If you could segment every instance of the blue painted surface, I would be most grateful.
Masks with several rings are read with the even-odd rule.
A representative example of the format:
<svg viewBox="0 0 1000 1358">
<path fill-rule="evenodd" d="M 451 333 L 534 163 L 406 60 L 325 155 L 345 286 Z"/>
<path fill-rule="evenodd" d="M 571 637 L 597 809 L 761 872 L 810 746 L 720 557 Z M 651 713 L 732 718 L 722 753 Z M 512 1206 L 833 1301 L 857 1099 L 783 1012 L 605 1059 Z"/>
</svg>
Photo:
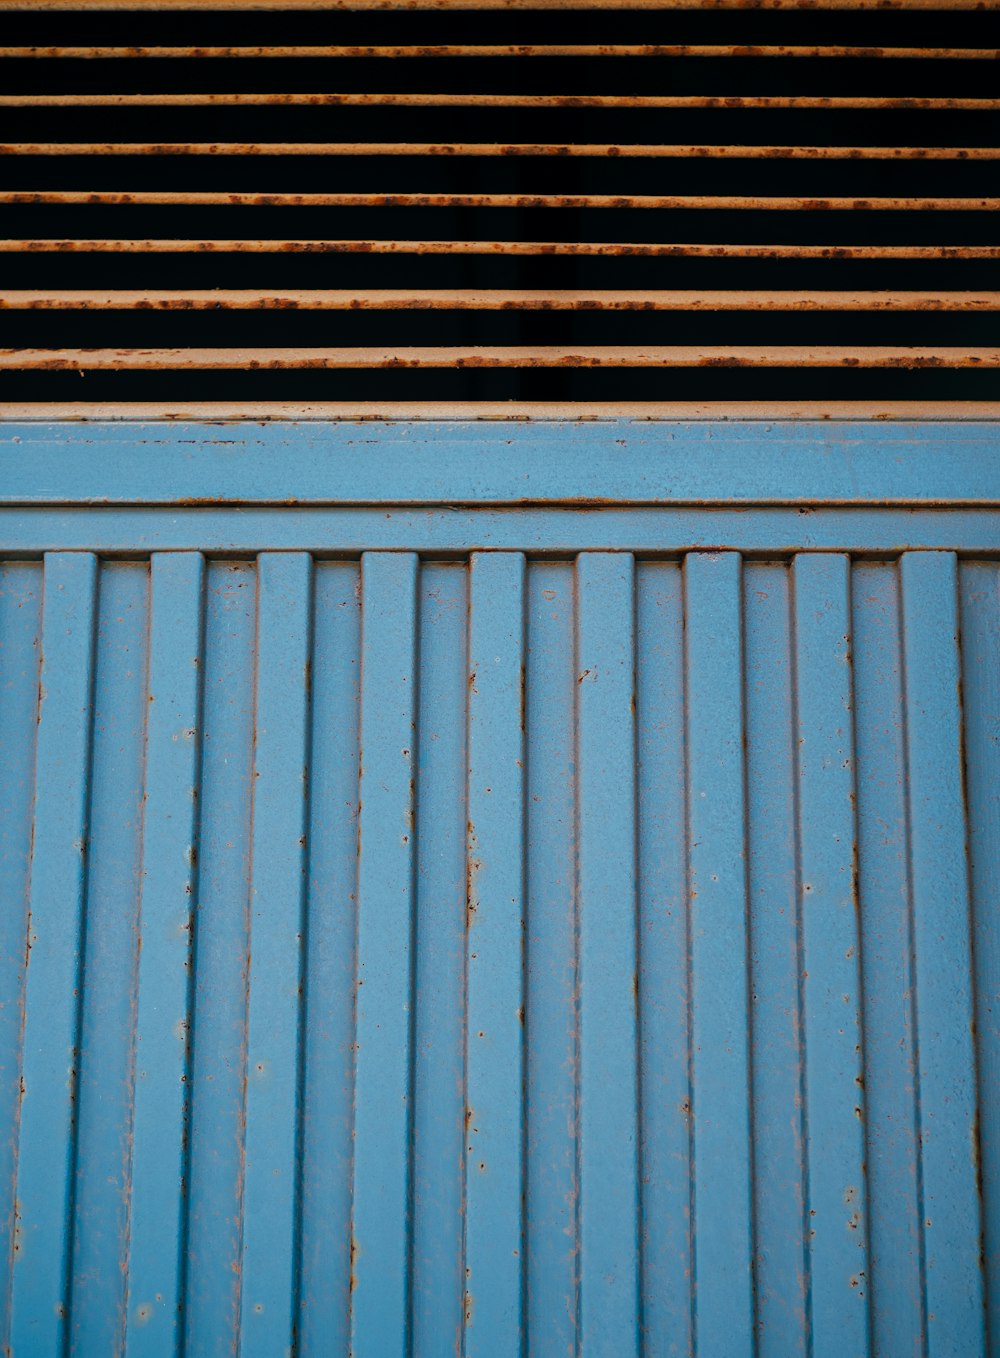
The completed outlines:
<svg viewBox="0 0 1000 1358">
<path fill-rule="evenodd" d="M 346 504 L 459 502 L 528 504 L 553 502 L 807 504 L 820 500 L 848 504 L 998 504 L 996 468 L 1000 435 L 995 422 L 758 421 L 679 421 L 620 417 L 595 421 L 325 421 L 205 424 L 188 422 L 89 421 L 83 424 L 5 423 L 0 429 L 0 473 L 5 499 L 22 504 L 342 503 Z"/>
<path fill-rule="evenodd" d="M 555 508 L 447 507 L 440 477 L 428 507 L 0 509 L 0 985 L 0 1209 L 6 1235 L 1 1337 L 15 1358 L 70 1354 L 512 1355 L 931 1358 L 988 1354 L 1000 1328 L 1000 561 L 997 511 L 944 499 L 933 508 L 807 506 Z M 996 469 L 980 503 L 998 499 Z"/>
</svg>

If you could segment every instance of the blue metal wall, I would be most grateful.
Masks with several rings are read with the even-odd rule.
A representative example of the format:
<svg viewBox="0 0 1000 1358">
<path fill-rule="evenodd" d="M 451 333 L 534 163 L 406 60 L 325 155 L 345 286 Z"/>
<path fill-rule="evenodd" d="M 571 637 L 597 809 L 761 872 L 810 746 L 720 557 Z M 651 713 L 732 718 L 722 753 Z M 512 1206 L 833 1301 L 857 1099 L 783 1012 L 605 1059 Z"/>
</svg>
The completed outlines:
<svg viewBox="0 0 1000 1358">
<path fill-rule="evenodd" d="M 3 1323 L 13 1358 L 61 1354 L 438 1355 L 854 1356 L 984 1356 L 1000 1322 L 1000 563 L 986 551 L 701 551 L 367 551 L 143 552 L 137 528 L 133 552 L 23 549 L 0 565 L 0 1211 L 11 1256 Z M 560 535 L 594 533 L 603 513 L 557 511 Z M 10 531 L 72 536 L 55 510 L 39 529 L 23 509 Z M 99 510 L 78 509 L 95 540 Z"/>
</svg>

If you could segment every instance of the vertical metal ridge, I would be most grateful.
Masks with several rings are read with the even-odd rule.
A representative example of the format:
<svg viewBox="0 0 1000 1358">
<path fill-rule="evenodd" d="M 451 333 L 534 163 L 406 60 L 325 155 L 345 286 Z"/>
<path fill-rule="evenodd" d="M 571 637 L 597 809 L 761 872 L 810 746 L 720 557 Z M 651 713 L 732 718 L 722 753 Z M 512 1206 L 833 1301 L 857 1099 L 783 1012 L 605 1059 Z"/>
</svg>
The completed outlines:
<svg viewBox="0 0 1000 1358">
<path fill-rule="evenodd" d="M 875 1353 L 897 1353 L 903 1358 L 925 1358 L 925 1340 L 921 1260 L 923 1239 L 914 1048 L 913 993 L 906 816 L 899 581 L 896 562 L 858 562 L 852 565 L 852 653 L 854 685 L 857 821 L 865 1077 L 872 1343 Z"/>
<path fill-rule="evenodd" d="M 466 1148 L 465 1038 L 466 1019 L 467 723 L 469 690 L 468 629 L 469 573 L 467 563 L 424 563 L 419 575 L 420 683 L 418 696 L 417 841 L 415 983 L 416 1002 L 414 1052 L 412 1349 L 416 1355 L 461 1354 L 465 1289 L 463 1225 Z"/>
<path fill-rule="evenodd" d="M 87 859 L 86 913 L 80 996 L 81 1005 L 80 1056 L 76 1095 L 77 1134 L 70 1349 L 74 1352 L 122 1352 L 125 1330 L 129 1176 L 132 1147 L 133 1075 L 146 726 L 148 714 L 149 570 L 146 562 L 105 561 L 100 564 L 92 727 L 90 817 Z"/>
<path fill-rule="evenodd" d="M 763 1358 L 803 1358 L 809 1351 L 805 1106 L 800 986 L 802 973 L 797 882 L 798 838 L 794 723 L 796 682 L 791 570 L 788 563 L 748 563 L 744 568 L 744 691 L 747 743 L 746 756 L 751 959 L 751 1008 L 750 1012 L 755 1232 L 755 1282 L 759 1352 Z"/>
<path fill-rule="evenodd" d="M 527 777 L 527 876 L 528 900 L 526 1020 L 527 1256 L 527 1346 L 530 1352 L 577 1353 L 577 1208 L 578 1196 L 576 1074 L 578 1059 L 576 1010 L 575 709 L 577 689 L 575 663 L 576 601 L 575 570 L 571 562 L 539 560 L 529 564 L 527 596 L 527 722 L 529 738 Z"/>
<path fill-rule="evenodd" d="M 635 692 L 635 566 L 631 553 L 594 553 L 577 557 L 577 764 L 580 1093 L 580 1345 L 585 1353 L 636 1353 L 640 1338 L 639 1123 L 637 901 L 635 869 L 636 796 L 634 708 Z"/>
<path fill-rule="evenodd" d="M 185 1344 L 194 1353 L 208 1342 L 229 1351 L 238 1339 L 243 1169 L 242 1165 L 246 1013 L 248 881 L 252 800 L 257 568 L 254 562 L 209 561 L 206 568 L 203 722 L 199 843 L 199 872 L 194 945 L 196 978 L 191 1031 L 191 1062 L 188 1238 L 184 1312 Z"/>
<path fill-rule="evenodd" d="M 354 1028 L 360 632 L 360 570 L 358 561 L 316 561 L 313 592 L 312 704 L 308 844 L 308 910 L 303 1048 L 300 1295 L 297 1320 L 300 1352 L 348 1352 L 350 1299 L 350 1202 L 352 1173 Z"/>
<path fill-rule="evenodd" d="M 524 775 L 524 718 L 525 558 L 521 553 L 473 553 L 469 568 L 467 869 L 465 1243 L 464 1351 L 466 1355 L 522 1353 L 523 1179 L 521 1120 L 523 1087 Z"/>
<path fill-rule="evenodd" d="M 417 665 L 417 559 L 414 554 L 367 552 L 362 557 L 362 670 L 358 909 L 357 1006 L 353 1247 L 355 1280 L 351 1321 L 351 1351 L 355 1358 L 410 1351 L 411 1188 L 413 1049 L 414 816 Z"/>
<path fill-rule="evenodd" d="M 794 560 L 797 785 L 798 793 L 798 884 L 801 916 L 806 1115 L 808 1131 L 808 1236 L 810 1260 L 810 1328 L 814 1355 L 867 1355 L 870 1345 L 862 1037 L 854 777 L 853 700 L 851 669 L 850 568 L 846 556 L 801 552 Z"/>
<path fill-rule="evenodd" d="M 204 660 L 204 558 L 198 553 L 154 553 L 150 563 L 148 694 L 142 872 L 140 895 L 133 1127 L 125 1352 L 129 1358 L 181 1351 L 186 1202 L 183 1187 L 186 1178 L 194 908 L 198 883 L 197 853 Z M 173 1252 L 162 1249 L 162 1232 L 175 1243 Z"/>
<path fill-rule="evenodd" d="M 258 557 L 257 662 L 253 811 L 250 881 L 247 1064 L 240 1331 L 240 1354 L 272 1354 L 294 1348 L 298 1284 L 300 1052 L 305 921 L 304 892 L 307 869 L 308 777 L 313 563 L 308 553 L 263 553 Z"/>
<path fill-rule="evenodd" d="M 969 888 L 961 760 L 960 674 L 956 556 L 950 552 L 907 552 L 901 557 L 903 674 L 908 775 L 907 789 L 914 944 L 918 1074 L 920 1094 L 928 1353 L 932 1356 L 985 1354 L 985 1313 L 979 1250 L 981 1223 L 976 1166 L 976 1066 L 972 1037 L 973 1010 Z"/>
<path fill-rule="evenodd" d="M 963 732 L 968 820 L 968 835 L 974 940 L 976 1043 L 978 1079 L 978 1177 L 983 1216 L 983 1258 L 987 1321 L 987 1353 L 1000 1344 L 1000 1098 L 1000 1028 L 995 1003 L 1000 964 L 1000 921 L 995 903 L 1000 899 L 1000 749 L 996 736 L 996 715 L 1000 710 L 1000 566 L 995 562 L 964 562 L 959 566 L 961 655 L 965 727 Z"/>
<path fill-rule="evenodd" d="M 30 877 L 22 1077 L 9 1344 L 13 1353 L 64 1352 L 68 1338 L 76 1130 L 76 1099 L 79 1075 L 80 973 L 84 948 L 86 871 L 98 587 L 97 558 L 91 553 L 48 553 L 45 558 L 33 840 Z M 61 917 L 65 902 L 72 903 L 69 928 Z"/>
<path fill-rule="evenodd" d="M 696 1350 L 752 1356 L 756 1348 L 752 1262 L 753 1243 L 748 1010 L 748 918 L 745 801 L 741 557 L 735 552 L 691 553 L 685 559 L 686 653 L 688 705 L 691 952 L 695 1232 L 694 1267 Z"/>
<path fill-rule="evenodd" d="M 685 811 L 682 577 L 679 563 L 645 562 L 636 565 L 636 696 L 639 943 L 640 1078 L 642 1277 L 642 1318 L 644 1353 L 650 1358 L 664 1358 L 673 1350 L 688 1355 L 691 1343 L 689 1197 L 690 1110 L 688 1072 L 688 1006 L 686 912 L 686 816 Z"/>
<path fill-rule="evenodd" d="M 0 1142 L 0 1222 L 3 1276 L 0 1286 L 0 1349 L 8 1343 L 15 1225 L 17 1158 L 17 1120 L 20 1106 L 29 892 L 40 682 L 43 567 L 40 562 L 0 563 L 0 742 L 5 753 L 5 775 L 0 784 L 0 897 L 11 904 L 0 914 L 0 992 L 6 997 L 0 1016 L 0 1119 L 5 1130 Z"/>
</svg>

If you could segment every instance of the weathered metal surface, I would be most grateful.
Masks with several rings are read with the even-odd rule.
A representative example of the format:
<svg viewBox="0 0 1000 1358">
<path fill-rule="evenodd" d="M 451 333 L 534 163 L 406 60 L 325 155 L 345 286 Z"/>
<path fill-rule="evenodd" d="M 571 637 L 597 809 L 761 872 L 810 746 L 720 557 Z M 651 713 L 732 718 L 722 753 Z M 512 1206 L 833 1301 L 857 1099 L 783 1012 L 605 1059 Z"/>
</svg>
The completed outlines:
<svg viewBox="0 0 1000 1358">
<path fill-rule="evenodd" d="M 508 368 L 640 368 L 648 367 L 783 368 L 991 369 L 1000 367 L 1000 349 L 867 346 L 726 346 L 704 347 L 668 346 L 648 347 L 606 346 L 557 347 L 396 348 L 172 349 L 0 349 L 0 370 L 16 371 L 193 370 L 383 369 L 450 368 L 483 369 Z"/>
<path fill-rule="evenodd" d="M 316 44 L 260 46 L 54 46 L 0 47 L 0 58 L 53 58 L 76 59 L 131 58 L 335 58 L 354 57 L 377 58 L 484 57 L 508 56 L 515 57 L 643 57 L 836 58 L 870 60 L 894 59 L 993 60 L 1000 58 L 1000 48 L 842 46 L 838 45 L 812 46 L 799 45 L 611 44 L 426 45 L 334 46 Z"/>
<path fill-rule="evenodd" d="M 467 254 L 679 258 L 805 259 L 810 260 L 902 259 L 926 260 L 1000 259 L 1000 245 L 931 245 L 687 244 L 465 240 L 374 240 L 202 239 L 92 239 L 0 238 L 0 253 L 256 253 Z"/>
<path fill-rule="evenodd" d="M 873 312 L 990 311 L 1000 310 L 1000 292 L 967 291 L 961 292 L 746 290 L 592 290 L 496 289 L 483 291 L 443 288 L 354 290 L 292 289 L 269 293 L 243 289 L 115 291 L 0 291 L 0 310 L 469 310 L 722 311 L 869 311 Z"/>
<path fill-rule="evenodd" d="M 189 156 L 306 156 L 539 157 L 719 159 L 920 160 L 986 161 L 1000 159 L 1000 147 L 906 146 L 825 146 L 620 143 L 493 143 L 353 142 L 70 142 L 0 143 L 0 156 Z"/>
<path fill-rule="evenodd" d="M 520 550 L 494 510 L 328 511 L 319 529 L 304 509 L 18 510 L 0 512 L 0 724 L 7 771 L 0 792 L 4 1007 L 0 1012 L 2 1201 L 12 1286 L 0 1311 L 12 1354 L 214 1351 L 441 1355 L 514 1353 L 958 1355 L 985 1358 L 1000 1315 L 1000 1040 L 990 1010 L 1000 947 L 995 904 L 1000 766 L 994 733 L 1000 653 L 1000 515 L 958 509 L 959 550 L 900 551 L 897 533 L 939 548 L 949 513 L 824 508 L 821 494 L 805 516 L 796 509 L 521 511 L 508 516 Z M 51 552 L 27 545 L 34 521 Z"/>
<path fill-rule="evenodd" d="M 642 209 L 780 211 L 1000 211 L 1000 198 L 969 196 L 818 197 L 731 195 L 638 195 L 478 193 L 306 193 L 146 190 L 124 191 L 86 190 L 0 190 L 0 205 L 209 206 L 316 207 L 469 207 L 582 209 Z"/>
<path fill-rule="evenodd" d="M 400 10 L 399 0 L 0 0 L 0 12 L 39 11 L 122 10 L 140 12 L 229 10 L 372 11 Z M 808 11 L 837 10 L 959 11 L 964 10 L 988 11 L 995 8 L 995 0 L 638 0 L 645 10 L 804 10 Z M 581 10 L 635 10 L 636 0 L 544 0 L 408 0 L 406 8 L 412 10 L 506 10 L 510 11 Z"/>
<path fill-rule="evenodd" d="M 308 424 L 316 421 L 385 422 L 411 421 L 484 423 L 501 420 L 513 424 L 558 421 L 568 425 L 626 419 L 632 422 L 667 421 L 753 422 L 761 426 L 777 421 L 919 421 L 923 423 L 1000 420 L 1000 401 L 929 400 L 923 401 L 892 400 L 790 401 L 419 401 L 196 401 L 168 406 L 139 401 L 35 402 L 0 402 L 0 421 L 45 423 L 53 421 L 83 423 L 155 420 L 172 424 L 189 420 L 266 423 L 285 421 Z"/>
<path fill-rule="evenodd" d="M 563 423 L 563 408 L 556 410 L 558 423 L 478 424 L 466 418 L 445 420 L 426 418 L 358 425 L 350 420 L 271 425 L 231 422 L 216 437 L 195 420 L 166 427 L 156 419 L 131 423 L 0 422 L 0 484 L 6 504 L 22 506 L 200 506 L 433 505 L 440 499 L 439 480 L 447 483 L 449 501 L 457 505 L 525 506 L 756 505 L 833 506 L 1000 507 L 999 425 L 985 416 L 926 425 L 920 415 L 887 426 L 869 419 L 738 421 L 730 425 L 610 415 L 599 422 Z"/>
<path fill-rule="evenodd" d="M 410 93 L 380 92 L 333 94 L 261 92 L 251 93 L 146 93 L 0 94 L 0 107 L 158 107 L 269 106 L 367 107 L 372 106 L 436 107 L 624 108 L 635 109 L 723 109 L 832 110 L 855 109 L 1000 111 L 999 99 L 960 97 L 794 96 L 610 95 L 451 93 Z"/>
</svg>

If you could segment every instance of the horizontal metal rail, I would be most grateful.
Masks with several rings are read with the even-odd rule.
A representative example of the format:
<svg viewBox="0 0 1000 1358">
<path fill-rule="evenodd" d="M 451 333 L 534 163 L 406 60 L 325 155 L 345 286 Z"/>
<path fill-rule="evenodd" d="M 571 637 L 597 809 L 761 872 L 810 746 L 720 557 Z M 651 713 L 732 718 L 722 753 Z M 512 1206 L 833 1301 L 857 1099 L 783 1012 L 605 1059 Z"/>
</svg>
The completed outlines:
<svg viewBox="0 0 1000 1358">
<path fill-rule="evenodd" d="M 179 401 L 169 404 L 141 401 L 48 402 L 0 402 L 0 422 L 32 421 L 36 422 L 65 421 L 91 422 L 160 419 L 170 421 L 202 420 L 303 421 L 339 420 L 364 421 L 431 420 L 530 422 L 550 420 L 584 422 L 626 419 L 637 421 L 814 420 L 860 419 L 886 421 L 1000 421 L 1000 401 L 785 401 L 642 401 L 638 402 L 564 401 L 323 401 L 307 402 L 249 401 Z"/>
<path fill-rule="evenodd" d="M 206 206 L 319 207 L 473 207 L 563 209 L 657 209 L 795 211 L 989 211 L 1000 210 L 1000 197 L 883 197 L 857 198 L 763 197 L 737 195 L 586 195 L 493 193 L 317 193 L 138 190 L 132 191 L 76 190 L 0 190 L 0 205 Z"/>
<path fill-rule="evenodd" d="M 932 11 L 977 10 L 992 7 L 989 0 L 568 0 L 493 0 L 406 0 L 405 8 L 409 10 L 606 10 L 624 10 L 641 8 L 649 10 L 873 10 Z M 216 10 L 387 11 L 401 8 L 397 0 L 0 0 L 0 12 L 47 11 L 207 11 Z"/>
<path fill-rule="evenodd" d="M 992 161 L 1000 159 L 1000 147 L 989 147 L 730 145 L 717 144 L 491 143 L 341 142 L 177 142 L 118 143 L 41 142 L 37 143 L 0 143 L 0 156 L 139 156 L 162 157 L 187 156 L 223 156 L 470 157 L 650 158 L 707 159 L 748 159 Z"/>
<path fill-rule="evenodd" d="M 0 290 L 0 310 L 163 310 L 168 311 L 263 310 L 454 310 L 691 311 L 764 312 L 779 311 L 952 312 L 1000 310 L 1000 291 L 929 292 L 901 291 L 713 290 L 504 290 L 408 289 L 343 290 L 289 289 L 271 292 L 255 290 L 74 290 Z"/>
<path fill-rule="evenodd" d="M 467 240 L 188 239 L 184 238 L 142 239 L 0 239 L 0 253 L 297 253 L 368 254 L 553 256 L 834 260 L 876 259 L 939 260 L 1000 259 L 1000 245 L 834 245 L 784 244 L 561 242 Z"/>
<path fill-rule="evenodd" d="M 443 45 L 360 45 L 188 46 L 24 46 L 0 47 L 0 58 L 30 59 L 35 58 L 81 59 L 132 58 L 148 59 L 253 58 L 394 58 L 439 58 L 550 57 L 771 58 L 835 58 L 869 60 L 994 60 L 1000 58 L 999 48 L 901 47 L 844 45 L 594 44 L 512 44 L 490 45 L 447 44 Z"/>
<path fill-rule="evenodd" d="M 803 110 L 1000 111 L 1000 99 L 962 97 L 807 96 L 611 95 L 374 92 L 368 93 L 198 93 L 146 92 L 142 93 L 0 94 L 0 107 L 232 107 L 253 106 L 354 107 L 386 106 L 399 107 L 463 107 L 606 108 L 682 110 Z"/>
<path fill-rule="evenodd" d="M 585 346 L 571 349 L 555 346 L 530 347 L 269 348 L 19 349 L 0 349 L 0 370 L 67 371 L 241 370 L 250 371 L 301 369 L 670 368 L 836 368 L 945 369 L 1000 368 L 1000 348 L 853 346 L 700 346 Z"/>
</svg>

